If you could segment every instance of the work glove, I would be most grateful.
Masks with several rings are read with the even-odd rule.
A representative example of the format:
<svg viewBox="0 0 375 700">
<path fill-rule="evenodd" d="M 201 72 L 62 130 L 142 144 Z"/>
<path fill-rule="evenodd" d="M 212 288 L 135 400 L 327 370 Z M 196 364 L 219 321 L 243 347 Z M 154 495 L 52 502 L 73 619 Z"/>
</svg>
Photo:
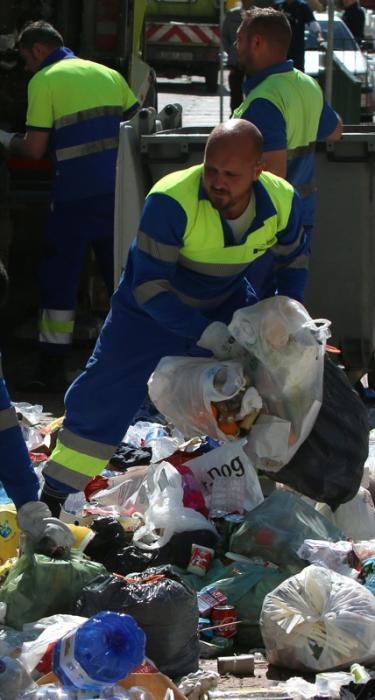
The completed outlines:
<svg viewBox="0 0 375 700">
<path fill-rule="evenodd" d="M 15 132 L 11 133 L 6 131 L 2 129 L 0 129 L 0 144 L 4 146 L 5 148 L 9 148 L 10 144 L 12 140 L 16 134 Z"/>
<path fill-rule="evenodd" d="M 51 517 L 51 512 L 47 505 L 39 501 L 32 501 L 24 504 L 17 512 L 17 519 L 19 527 L 26 537 L 26 542 L 31 545 L 33 550 L 49 554 L 53 554 L 60 553 L 74 544 L 74 538 L 69 527 L 57 518 Z"/>
<path fill-rule="evenodd" d="M 216 358 L 220 360 L 238 359 L 244 354 L 244 350 L 231 335 L 227 327 L 223 322 L 215 321 L 210 324 L 205 330 L 197 343 L 198 346 L 211 351 Z"/>
</svg>

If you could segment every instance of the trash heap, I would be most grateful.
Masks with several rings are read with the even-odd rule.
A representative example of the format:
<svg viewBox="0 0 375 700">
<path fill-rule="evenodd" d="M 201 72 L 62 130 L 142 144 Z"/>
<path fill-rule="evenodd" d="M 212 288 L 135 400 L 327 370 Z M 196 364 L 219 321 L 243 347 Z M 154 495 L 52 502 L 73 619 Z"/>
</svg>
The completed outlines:
<svg viewBox="0 0 375 700">
<path fill-rule="evenodd" d="M 90 480 L 84 492 L 69 497 L 60 516 L 70 530 L 75 544 L 50 552 L 42 542 L 30 546 L 18 529 L 15 510 L 3 494 L 0 510 L 0 697 L 4 700 L 27 698 L 127 698 L 149 700 L 244 697 L 285 698 L 375 698 L 375 680 L 370 671 L 375 662 L 375 522 L 372 482 L 375 477 L 375 437 L 369 430 L 366 409 L 338 366 L 324 352 L 329 324 L 312 320 L 300 303 L 278 296 L 235 313 L 229 329 L 242 350 L 234 360 L 164 357 L 148 382 L 154 412 L 130 427 L 103 474 Z M 251 676 L 264 661 L 287 670 L 291 679 L 256 689 L 220 690 L 220 677 Z M 34 408 L 20 405 L 21 423 L 29 433 L 28 445 L 37 466 L 46 458 L 51 428 L 40 429 L 25 414 Z M 206 668 L 204 660 L 217 658 L 218 673 Z"/>
</svg>

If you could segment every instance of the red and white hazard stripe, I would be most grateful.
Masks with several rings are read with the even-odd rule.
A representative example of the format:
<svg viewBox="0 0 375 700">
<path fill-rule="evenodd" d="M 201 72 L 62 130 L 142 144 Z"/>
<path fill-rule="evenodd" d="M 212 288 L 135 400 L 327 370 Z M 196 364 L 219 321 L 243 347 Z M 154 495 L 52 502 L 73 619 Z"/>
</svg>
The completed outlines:
<svg viewBox="0 0 375 700">
<path fill-rule="evenodd" d="M 187 44 L 191 43 L 209 45 L 220 45 L 220 27 L 216 24 L 191 24 L 150 22 L 146 24 L 146 40 L 149 42 L 181 44 Z"/>
</svg>

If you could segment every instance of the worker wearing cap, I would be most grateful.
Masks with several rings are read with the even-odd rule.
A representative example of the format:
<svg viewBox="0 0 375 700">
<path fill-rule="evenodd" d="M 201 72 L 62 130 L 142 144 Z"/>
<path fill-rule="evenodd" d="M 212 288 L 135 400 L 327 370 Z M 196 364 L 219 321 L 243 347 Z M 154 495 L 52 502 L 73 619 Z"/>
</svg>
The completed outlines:
<svg viewBox="0 0 375 700">
<path fill-rule="evenodd" d="M 294 68 L 293 62 L 286 59 L 291 38 L 291 29 L 285 14 L 270 8 L 256 8 L 246 12 L 238 31 L 236 44 L 240 63 L 249 77 L 244 84 L 245 98 L 240 107 L 235 110 L 234 117 L 245 119 L 257 125 L 264 138 L 264 166 L 267 170 L 287 179 L 300 194 L 302 202 L 302 220 L 306 235 L 310 240 L 314 223 L 316 200 L 315 165 L 315 146 L 317 141 L 326 139 L 333 141 L 340 138 L 342 131 L 341 119 L 325 100 L 320 87 L 314 79 Z M 273 258 L 266 254 L 251 270 L 251 281 L 261 299 L 269 296 L 276 290 L 276 278 L 272 281 Z"/>
<path fill-rule="evenodd" d="M 43 158 L 48 148 L 53 155 L 55 163 L 52 200 L 45 251 L 41 267 L 40 280 L 42 306 L 39 324 L 40 357 L 33 385 L 33 389 L 61 390 L 66 382 L 64 372 L 64 357 L 73 335 L 76 298 L 82 266 L 89 248 L 94 249 L 109 295 L 113 290 L 113 241 L 115 174 L 120 122 L 131 117 L 139 107 L 138 102 L 123 77 L 117 72 L 103 65 L 76 57 L 72 51 L 63 45 L 63 39 L 56 29 L 46 22 L 38 21 L 26 26 L 19 38 L 19 50 L 27 69 L 34 74 L 28 85 L 27 132 L 22 136 L 0 130 L 0 142 L 8 148 L 11 154 L 36 159 Z"/>
<path fill-rule="evenodd" d="M 203 164 L 169 174 L 156 183 L 146 199 L 137 236 L 130 249 L 124 275 L 112 299 L 112 307 L 84 373 L 75 380 L 65 396 L 65 419 L 54 450 L 44 469 L 46 482 L 43 497 L 55 514 L 68 492 L 83 489 L 89 479 L 102 471 L 123 437 L 137 410 L 147 395 L 147 380 L 161 358 L 166 355 L 184 355 L 207 351 L 220 359 L 234 357 L 238 348 L 226 328 L 235 310 L 258 301 L 245 276 L 253 263 L 269 249 L 279 271 L 278 286 L 279 293 L 301 300 L 307 278 L 305 237 L 301 225 L 300 198 L 285 180 L 262 170 L 262 136 L 255 126 L 243 120 L 232 120 L 215 128 L 208 138 Z"/>
</svg>

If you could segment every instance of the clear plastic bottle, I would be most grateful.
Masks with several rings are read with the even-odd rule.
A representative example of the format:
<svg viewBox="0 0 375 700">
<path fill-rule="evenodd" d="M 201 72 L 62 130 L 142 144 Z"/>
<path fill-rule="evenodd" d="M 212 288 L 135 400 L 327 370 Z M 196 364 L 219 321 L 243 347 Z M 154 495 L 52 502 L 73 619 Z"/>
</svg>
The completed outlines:
<svg viewBox="0 0 375 700">
<path fill-rule="evenodd" d="M 115 612 L 103 611 L 97 613 L 77 629 L 64 635 L 55 645 L 52 664 L 53 670 L 64 688 L 94 690 L 112 686 L 143 662 L 145 654 L 145 634 L 137 624 L 133 617 Z"/>
<path fill-rule="evenodd" d="M 32 690 L 36 685 L 30 675 L 21 662 L 16 658 L 9 657 L 5 656 L 5 657 L 0 658 L 0 696 L 1 700 L 17 700 L 22 697 L 23 693 L 27 690 Z"/>
<path fill-rule="evenodd" d="M 64 689 L 59 685 L 49 684 L 40 687 L 34 692 L 25 696 L 25 700 L 117 700 L 154 700 L 154 696 L 150 692 L 143 688 L 134 686 L 127 691 L 119 686 L 110 687 L 97 692 L 74 689 Z"/>
</svg>

